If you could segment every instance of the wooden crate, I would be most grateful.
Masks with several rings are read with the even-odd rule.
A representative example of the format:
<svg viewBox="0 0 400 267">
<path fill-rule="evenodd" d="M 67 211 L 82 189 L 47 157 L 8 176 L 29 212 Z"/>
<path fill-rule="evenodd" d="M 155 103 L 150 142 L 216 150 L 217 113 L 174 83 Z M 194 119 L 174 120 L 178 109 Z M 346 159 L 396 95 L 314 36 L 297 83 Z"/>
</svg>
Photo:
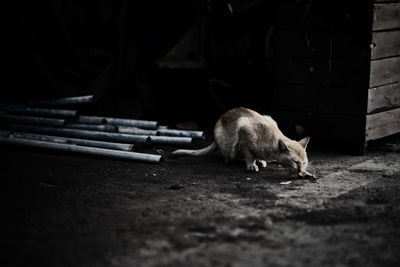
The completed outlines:
<svg viewBox="0 0 400 267">
<path fill-rule="evenodd" d="M 355 4 L 302 0 L 283 0 L 276 5 L 276 85 L 274 96 L 273 115 L 287 131 L 294 130 L 296 125 L 302 125 L 314 139 L 352 143 L 361 148 L 366 147 L 367 142 L 400 132 L 400 1 L 373 1 Z"/>
</svg>

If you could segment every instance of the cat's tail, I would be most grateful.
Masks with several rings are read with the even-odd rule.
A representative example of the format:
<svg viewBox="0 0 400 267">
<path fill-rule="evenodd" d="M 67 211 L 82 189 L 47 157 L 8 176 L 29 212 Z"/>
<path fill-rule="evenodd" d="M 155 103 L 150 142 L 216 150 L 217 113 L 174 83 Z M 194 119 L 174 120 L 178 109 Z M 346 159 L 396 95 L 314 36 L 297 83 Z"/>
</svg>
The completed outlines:
<svg viewBox="0 0 400 267">
<path fill-rule="evenodd" d="M 210 145 L 202 149 L 195 150 L 179 149 L 172 152 L 172 156 L 181 156 L 186 155 L 199 156 L 203 156 L 208 155 L 216 151 L 217 147 L 216 143 L 214 142 Z"/>
</svg>

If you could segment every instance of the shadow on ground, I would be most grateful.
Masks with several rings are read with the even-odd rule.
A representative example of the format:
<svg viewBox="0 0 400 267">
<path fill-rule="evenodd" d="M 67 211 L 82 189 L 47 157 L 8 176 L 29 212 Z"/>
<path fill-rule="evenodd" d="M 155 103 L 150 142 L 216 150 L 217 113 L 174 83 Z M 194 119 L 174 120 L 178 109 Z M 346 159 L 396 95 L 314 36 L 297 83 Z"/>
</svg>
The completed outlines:
<svg viewBox="0 0 400 267">
<path fill-rule="evenodd" d="M 381 151 L 376 148 L 364 156 L 350 156 L 329 152 L 310 151 L 311 170 L 319 177 L 317 181 L 289 179 L 285 170 L 273 164 L 257 173 L 247 173 L 242 163 L 227 165 L 219 157 L 197 158 L 167 158 L 163 164 L 155 165 L 55 153 L 2 146 L 1 150 L 4 157 L 0 168 L 3 184 L 6 251 L 3 266 L 398 266 L 400 246 L 400 153 L 391 151 Z M 158 152 L 167 155 L 170 149 L 164 148 Z"/>
</svg>

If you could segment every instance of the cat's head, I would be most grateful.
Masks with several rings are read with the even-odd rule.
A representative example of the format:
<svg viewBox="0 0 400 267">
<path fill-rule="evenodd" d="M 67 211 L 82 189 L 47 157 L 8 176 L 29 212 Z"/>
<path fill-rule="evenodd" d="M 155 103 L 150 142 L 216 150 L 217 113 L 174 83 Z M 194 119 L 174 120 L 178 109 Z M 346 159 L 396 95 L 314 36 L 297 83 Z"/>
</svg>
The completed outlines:
<svg viewBox="0 0 400 267">
<path fill-rule="evenodd" d="M 294 173 L 301 176 L 302 174 L 306 173 L 306 169 L 308 165 L 308 160 L 306 150 L 308 144 L 311 137 L 306 137 L 298 141 L 290 140 L 286 141 L 280 140 L 278 142 L 279 154 L 277 159 L 280 164 L 288 168 L 290 172 Z"/>
</svg>

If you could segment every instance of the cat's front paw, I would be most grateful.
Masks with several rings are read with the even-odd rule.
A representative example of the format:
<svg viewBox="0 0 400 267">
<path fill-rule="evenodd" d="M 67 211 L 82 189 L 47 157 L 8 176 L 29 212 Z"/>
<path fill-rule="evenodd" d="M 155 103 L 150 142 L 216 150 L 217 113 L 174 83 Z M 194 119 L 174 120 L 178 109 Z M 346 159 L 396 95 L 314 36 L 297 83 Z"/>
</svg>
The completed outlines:
<svg viewBox="0 0 400 267">
<path fill-rule="evenodd" d="M 310 173 L 306 171 L 303 171 L 299 173 L 298 176 L 302 178 L 309 179 L 317 179 L 317 177 L 313 174 Z"/>
<path fill-rule="evenodd" d="M 258 172 L 259 170 L 258 166 L 254 163 L 252 164 L 248 164 L 247 166 L 247 170 L 253 172 Z"/>
<path fill-rule="evenodd" d="M 267 166 L 267 162 L 264 160 L 257 160 L 256 163 L 263 168 L 266 168 Z"/>
</svg>

